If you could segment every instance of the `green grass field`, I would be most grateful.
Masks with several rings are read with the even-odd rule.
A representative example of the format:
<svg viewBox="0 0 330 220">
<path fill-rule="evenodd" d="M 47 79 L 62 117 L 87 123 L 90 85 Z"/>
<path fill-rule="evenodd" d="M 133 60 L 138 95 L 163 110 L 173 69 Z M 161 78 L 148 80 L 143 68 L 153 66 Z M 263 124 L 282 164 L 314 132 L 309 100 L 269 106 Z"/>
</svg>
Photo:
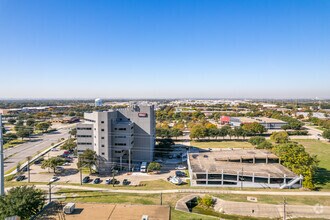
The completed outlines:
<svg viewBox="0 0 330 220">
<path fill-rule="evenodd" d="M 319 187 L 323 189 L 330 189 L 330 144 L 329 142 L 314 140 L 294 140 L 303 145 L 309 153 L 313 155 L 317 155 L 318 160 L 320 161 L 319 164 L 319 168 L 316 177 L 317 183 L 317 187 Z"/>
<path fill-rule="evenodd" d="M 191 146 L 197 147 L 200 148 L 253 148 L 255 147 L 248 142 L 246 141 L 191 141 Z"/>
</svg>

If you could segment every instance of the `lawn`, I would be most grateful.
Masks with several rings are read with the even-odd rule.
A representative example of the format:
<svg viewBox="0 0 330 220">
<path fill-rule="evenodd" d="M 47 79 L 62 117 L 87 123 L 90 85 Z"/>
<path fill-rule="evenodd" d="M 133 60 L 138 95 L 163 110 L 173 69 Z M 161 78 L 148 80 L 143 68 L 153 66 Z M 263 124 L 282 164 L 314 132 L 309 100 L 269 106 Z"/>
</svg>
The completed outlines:
<svg viewBox="0 0 330 220">
<path fill-rule="evenodd" d="M 248 142 L 246 141 L 222 141 L 218 140 L 220 141 L 191 141 L 190 145 L 195 147 L 202 148 L 253 148 L 255 147 Z"/>
<path fill-rule="evenodd" d="M 328 142 L 316 140 L 294 140 L 296 141 L 304 146 L 309 153 L 313 155 L 317 155 L 318 160 L 320 161 L 319 164 L 319 168 L 316 177 L 317 183 L 317 187 L 319 187 L 323 189 L 330 189 L 330 143 Z"/>
</svg>

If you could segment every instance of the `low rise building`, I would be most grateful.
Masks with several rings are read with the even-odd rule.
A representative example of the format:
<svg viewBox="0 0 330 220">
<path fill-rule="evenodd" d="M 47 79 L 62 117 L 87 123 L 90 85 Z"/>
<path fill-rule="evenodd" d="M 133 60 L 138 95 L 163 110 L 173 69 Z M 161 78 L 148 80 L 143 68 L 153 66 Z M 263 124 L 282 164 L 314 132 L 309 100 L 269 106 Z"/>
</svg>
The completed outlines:
<svg viewBox="0 0 330 220">
<path fill-rule="evenodd" d="M 302 183 L 302 177 L 295 174 L 285 167 L 280 164 L 279 158 L 275 155 L 265 150 L 243 149 L 224 149 L 220 151 L 197 153 L 189 153 L 188 158 L 188 166 L 191 186 L 213 186 L 236 187 L 278 188 L 300 188 Z"/>
<path fill-rule="evenodd" d="M 287 125 L 287 122 L 284 122 L 284 121 L 272 118 L 262 117 L 230 117 L 230 121 L 229 124 L 236 127 L 241 125 L 244 124 L 254 123 L 258 123 L 262 125 L 267 129 L 280 129 L 283 127 L 281 126 Z"/>
</svg>

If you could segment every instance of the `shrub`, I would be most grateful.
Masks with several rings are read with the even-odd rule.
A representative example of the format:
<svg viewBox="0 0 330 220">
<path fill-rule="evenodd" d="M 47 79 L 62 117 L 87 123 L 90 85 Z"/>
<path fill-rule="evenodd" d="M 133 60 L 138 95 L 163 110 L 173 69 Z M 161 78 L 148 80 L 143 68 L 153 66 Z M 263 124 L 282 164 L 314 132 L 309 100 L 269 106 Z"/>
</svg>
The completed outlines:
<svg viewBox="0 0 330 220">
<path fill-rule="evenodd" d="M 148 166 L 148 172 L 157 171 L 159 171 L 161 169 L 161 165 L 159 163 L 155 162 L 151 162 Z"/>
<path fill-rule="evenodd" d="M 202 198 L 199 197 L 198 199 L 198 203 L 202 206 L 209 208 L 213 206 L 215 202 L 213 198 L 211 196 L 207 195 L 206 195 Z"/>
<path fill-rule="evenodd" d="M 272 149 L 273 145 L 268 141 L 264 140 L 266 141 L 262 142 L 255 147 L 258 149 Z"/>
<path fill-rule="evenodd" d="M 258 145 L 266 140 L 265 137 L 257 136 L 253 137 L 252 136 L 249 140 L 249 144 L 250 143 L 255 146 L 256 145 Z"/>
<path fill-rule="evenodd" d="M 270 135 L 270 139 L 276 142 L 277 143 L 287 143 L 289 140 L 289 136 L 287 132 L 283 131 L 279 132 L 273 132 L 271 136 Z"/>
</svg>

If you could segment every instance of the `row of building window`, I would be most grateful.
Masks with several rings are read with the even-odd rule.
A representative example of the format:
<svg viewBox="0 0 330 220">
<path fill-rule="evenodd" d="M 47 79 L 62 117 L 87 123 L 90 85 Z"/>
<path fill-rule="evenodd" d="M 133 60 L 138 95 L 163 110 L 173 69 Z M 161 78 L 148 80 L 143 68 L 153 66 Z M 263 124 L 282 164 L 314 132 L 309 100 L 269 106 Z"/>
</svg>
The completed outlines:
<svg viewBox="0 0 330 220">
<path fill-rule="evenodd" d="M 84 127 L 78 127 L 77 130 L 92 130 L 92 128 Z"/>
<path fill-rule="evenodd" d="M 92 143 L 82 142 L 78 142 L 77 145 L 92 145 Z"/>
<path fill-rule="evenodd" d="M 115 146 L 126 146 L 126 143 L 115 143 Z"/>
<path fill-rule="evenodd" d="M 91 135 L 77 135 L 77 137 L 90 138 L 93 136 Z"/>
</svg>

